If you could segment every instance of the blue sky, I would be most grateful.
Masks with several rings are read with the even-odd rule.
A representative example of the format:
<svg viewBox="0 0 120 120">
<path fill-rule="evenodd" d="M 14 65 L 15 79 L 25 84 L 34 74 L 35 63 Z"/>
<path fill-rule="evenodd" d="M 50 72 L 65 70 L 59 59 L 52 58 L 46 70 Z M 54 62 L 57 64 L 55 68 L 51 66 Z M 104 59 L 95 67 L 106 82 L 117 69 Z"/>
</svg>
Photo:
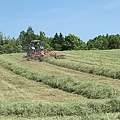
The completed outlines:
<svg viewBox="0 0 120 120">
<path fill-rule="evenodd" d="M 37 34 L 41 31 L 45 32 L 46 36 L 49 37 L 54 37 L 55 33 L 60 33 L 60 32 L 64 35 L 62 36 L 66 36 L 69 34 L 73 34 L 77 36 L 82 40 L 86 42 L 90 39 L 92 39 L 97 36 L 99 35 L 114 34 L 120 34 L 120 0 L 0 0 L 0 31 L 2 31 L 3 35 L 7 37 L 9 36 L 17 38 L 22 30 L 26 31 L 29 26 L 31 26 L 36 34 Z"/>
</svg>

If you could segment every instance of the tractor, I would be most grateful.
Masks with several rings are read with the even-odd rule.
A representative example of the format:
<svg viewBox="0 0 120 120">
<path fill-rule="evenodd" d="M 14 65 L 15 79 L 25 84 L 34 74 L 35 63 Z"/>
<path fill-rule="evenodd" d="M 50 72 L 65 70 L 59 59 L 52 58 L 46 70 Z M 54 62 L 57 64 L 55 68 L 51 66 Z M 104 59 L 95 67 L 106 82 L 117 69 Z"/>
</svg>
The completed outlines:
<svg viewBox="0 0 120 120">
<path fill-rule="evenodd" d="M 32 40 L 27 51 L 27 60 L 29 61 L 31 59 L 39 60 L 41 63 L 43 61 L 44 57 L 49 55 L 50 56 L 54 57 L 56 59 L 60 59 L 60 56 L 57 55 L 55 51 L 44 51 L 44 47 L 41 45 L 41 41 L 39 40 Z"/>
</svg>

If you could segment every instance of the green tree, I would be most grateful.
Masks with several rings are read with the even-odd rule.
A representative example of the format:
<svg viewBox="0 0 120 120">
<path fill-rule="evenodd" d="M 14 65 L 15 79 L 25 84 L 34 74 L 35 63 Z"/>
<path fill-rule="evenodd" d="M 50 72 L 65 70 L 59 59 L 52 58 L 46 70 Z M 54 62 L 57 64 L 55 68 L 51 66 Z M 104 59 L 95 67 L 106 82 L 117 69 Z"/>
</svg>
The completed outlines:
<svg viewBox="0 0 120 120">
<path fill-rule="evenodd" d="M 21 31 L 19 36 L 20 42 L 21 40 L 23 50 L 26 50 L 28 48 L 29 44 L 31 41 L 31 40 L 35 40 L 38 36 L 37 37 L 34 33 L 34 31 L 30 25 L 25 33 L 25 31 Z"/>
<path fill-rule="evenodd" d="M 104 36 L 98 35 L 100 36 L 96 37 L 95 38 L 88 41 L 87 44 L 88 49 L 98 49 L 103 50 L 108 49 L 108 43 L 109 45 L 108 40 L 108 35 L 106 36 L 102 35 Z"/>
<path fill-rule="evenodd" d="M 93 39 L 89 39 L 88 43 L 87 41 L 87 46 L 88 50 L 96 48 L 94 46 L 94 40 Z"/>
<path fill-rule="evenodd" d="M 2 32 L 0 32 L 0 45 L 4 45 L 3 44 L 4 37 Z"/>
<path fill-rule="evenodd" d="M 33 30 L 31 26 L 29 26 L 25 35 L 26 41 L 25 40 L 26 44 L 29 44 L 31 41 L 32 40 L 36 39 L 35 38 L 34 30 Z"/>
<path fill-rule="evenodd" d="M 110 35 L 109 37 L 109 41 L 108 39 L 109 42 L 109 46 L 108 44 L 109 49 L 120 49 L 120 35 L 118 34 L 116 35 Z"/>
<path fill-rule="evenodd" d="M 62 48 L 61 44 L 59 43 L 61 43 L 59 35 L 56 33 L 51 43 L 54 50 L 56 50 L 60 51 Z"/>
<path fill-rule="evenodd" d="M 4 50 L 3 45 L 0 45 L 0 54 L 3 54 L 4 52 Z"/>
<path fill-rule="evenodd" d="M 59 41 L 60 47 L 63 52 L 64 49 L 64 45 L 65 39 L 63 35 L 62 34 L 61 32 L 59 35 Z"/>
<path fill-rule="evenodd" d="M 97 49 L 104 50 L 108 48 L 108 41 L 105 36 L 103 36 L 99 35 L 95 41 L 95 46 L 93 46 Z"/>
<path fill-rule="evenodd" d="M 44 47 L 45 50 L 51 50 L 50 43 L 49 45 L 49 40 L 46 36 L 45 32 L 40 31 L 39 41 L 40 40 L 41 41 L 40 45 Z"/>
<path fill-rule="evenodd" d="M 46 40 L 46 34 L 44 32 L 40 31 L 40 34 L 39 39 L 41 42 L 41 46 L 45 46 Z"/>
<path fill-rule="evenodd" d="M 76 50 L 85 49 L 86 45 L 84 41 L 83 43 L 82 39 L 81 41 L 80 38 L 72 34 L 67 35 L 69 36 L 65 36 L 65 41 L 63 42 L 63 46 L 62 44 L 64 50 Z"/>
</svg>

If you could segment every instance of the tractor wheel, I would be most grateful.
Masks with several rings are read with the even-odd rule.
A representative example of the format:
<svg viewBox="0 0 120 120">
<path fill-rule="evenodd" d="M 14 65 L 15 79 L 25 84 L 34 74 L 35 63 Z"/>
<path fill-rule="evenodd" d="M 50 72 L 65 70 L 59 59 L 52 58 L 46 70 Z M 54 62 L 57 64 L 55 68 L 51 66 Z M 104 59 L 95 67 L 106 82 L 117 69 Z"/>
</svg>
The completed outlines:
<svg viewBox="0 0 120 120">
<path fill-rule="evenodd" d="M 39 61 L 42 62 L 43 61 L 43 57 L 39 57 Z"/>
<path fill-rule="evenodd" d="M 27 57 L 27 61 L 30 61 L 30 59 L 31 58 Z"/>
<path fill-rule="evenodd" d="M 54 59 L 61 59 L 61 56 L 59 55 L 54 57 L 56 58 Z"/>
</svg>

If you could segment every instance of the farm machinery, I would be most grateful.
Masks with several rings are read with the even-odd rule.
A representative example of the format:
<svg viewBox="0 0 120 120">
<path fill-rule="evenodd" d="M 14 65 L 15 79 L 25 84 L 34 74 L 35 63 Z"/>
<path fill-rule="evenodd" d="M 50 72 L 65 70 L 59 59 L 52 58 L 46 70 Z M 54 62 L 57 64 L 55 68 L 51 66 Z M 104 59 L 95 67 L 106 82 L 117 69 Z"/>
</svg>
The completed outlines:
<svg viewBox="0 0 120 120">
<path fill-rule="evenodd" d="M 40 40 L 32 40 L 27 51 L 27 60 L 29 61 L 31 59 L 40 60 L 38 61 L 42 62 L 45 56 L 51 56 L 55 58 L 56 59 L 60 59 L 60 55 L 59 57 L 55 51 L 44 51 L 44 48 L 41 44 Z"/>
</svg>

